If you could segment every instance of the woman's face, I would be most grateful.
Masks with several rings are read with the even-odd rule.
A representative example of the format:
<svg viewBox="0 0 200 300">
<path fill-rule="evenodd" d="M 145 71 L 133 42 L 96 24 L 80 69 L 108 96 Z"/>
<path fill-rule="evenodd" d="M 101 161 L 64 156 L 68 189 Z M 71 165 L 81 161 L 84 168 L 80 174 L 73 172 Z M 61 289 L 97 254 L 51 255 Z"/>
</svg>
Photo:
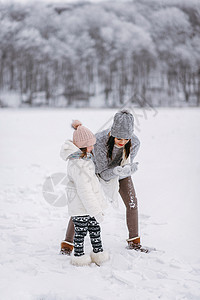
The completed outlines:
<svg viewBox="0 0 200 300">
<path fill-rule="evenodd" d="M 91 153 L 94 148 L 93 144 L 92 146 L 87 147 L 87 152 L 90 153 Z"/>
<path fill-rule="evenodd" d="M 129 139 L 123 139 L 115 138 L 114 141 L 116 146 L 120 147 L 124 147 L 129 141 Z"/>
</svg>

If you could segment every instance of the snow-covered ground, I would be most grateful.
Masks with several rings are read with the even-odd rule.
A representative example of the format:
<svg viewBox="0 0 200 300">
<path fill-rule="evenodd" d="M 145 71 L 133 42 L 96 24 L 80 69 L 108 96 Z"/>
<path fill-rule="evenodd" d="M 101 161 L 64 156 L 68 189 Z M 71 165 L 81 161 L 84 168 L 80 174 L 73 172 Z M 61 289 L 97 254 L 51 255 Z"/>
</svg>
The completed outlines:
<svg viewBox="0 0 200 300">
<path fill-rule="evenodd" d="M 121 202 L 118 211 L 109 206 L 102 228 L 103 247 L 110 251 L 111 260 L 101 267 L 93 266 L 78 268 L 71 265 L 69 257 L 59 255 L 60 243 L 64 236 L 68 218 L 67 207 L 55 207 L 48 204 L 43 198 L 42 187 L 46 177 L 52 174 L 66 171 L 65 163 L 59 156 L 60 146 L 65 139 L 71 138 L 73 131 L 70 127 L 71 119 L 78 119 L 95 132 L 115 114 L 116 110 L 69 110 L 37 109 L 29 110 L 1 109 L 0 114 L 0 170 L 1 174 L 0 191 L 0 255 L 0 298 L 4 300 L 98 300 L 103 299 L 150 300 L 200 300 L 200 226 L 199 222 L 200 198 L 200 109 L 158 109 L 156 115 L 151 111 L 134 110 L 138 118 L 136 134 L 141 141 L 141 148 L 135 160 L 139 162 L 139 169 L 133 177 L 139 203 L 140 233 L 144 245 L 156 247 L 159 251 L 148 254 L 139 253 L 126 249 L 127 231 L 125 221 L 125 208 Z M 92 250 L 87 236 L 86 243 L 86 254 Z"/>
</svg>

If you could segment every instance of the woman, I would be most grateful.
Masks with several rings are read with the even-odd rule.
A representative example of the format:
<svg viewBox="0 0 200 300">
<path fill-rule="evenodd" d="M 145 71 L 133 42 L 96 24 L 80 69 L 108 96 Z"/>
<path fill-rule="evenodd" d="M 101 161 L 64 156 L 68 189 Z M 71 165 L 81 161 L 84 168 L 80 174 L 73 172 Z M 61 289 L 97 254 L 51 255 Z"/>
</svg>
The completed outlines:
<svg viewBox="0 0 200 300">
<path fill-rule="evenodd" d="M 140 142 L 133 132 L 134 128 L 134 119 L 132 114 L 127 110 L 123 110 L 115 114 L 113 123 L 111 128 L 103 131 L 96 134 L 96 143 L 94 147 L 95 171 L 100 178 L 102 180 L 106 182 L 119 182 L 119 192 L 126 207 L 126 217 L 129 236 L 127 240 L 128 248 L 144 252 L 148 252 L 148 250 L 141 246 L 138 228 L 138 210 L 137 199 L 131 176 L 137 169 L 137 164 L 133 162 L 140 146 Z M 61 253 L 66 254 L 70 254 L 73 248 L 72 244 L 74 231 L 72 221 L 70 219 L 65 240 L 61 244 Z M 65 156 L 61 149 L 61 155 L 64 160 Z"/>
</svg>

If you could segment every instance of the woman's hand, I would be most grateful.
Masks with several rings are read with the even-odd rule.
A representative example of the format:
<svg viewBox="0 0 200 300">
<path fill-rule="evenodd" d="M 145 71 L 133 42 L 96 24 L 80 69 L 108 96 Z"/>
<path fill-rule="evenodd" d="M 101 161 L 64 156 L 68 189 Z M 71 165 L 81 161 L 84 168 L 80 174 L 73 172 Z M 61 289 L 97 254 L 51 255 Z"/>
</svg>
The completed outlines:
<svg viewBox="0 0 200 300">
<path fill-rule="evenodd" d="M 128 164 L 122 167 L 123 166 L 118 166 L 113 169 L 113 173 L 118 176 L 123 177 L 131 176 L 131 174 L 135 173 L 138 169 L 138 163 L 136 162 L 137 163 Z"/>
<path fill-rule="evenodd" d="M 118 166 L 113 169 L 113 173 L 118 176 L 121 176 L 123 171 L 123 168 L 120 166 Z"/>
<path fill-rule="evenodd" d="M 135 173 L 138 169 L 138 162 L 130 164 L 131 170 L 131 174 Z"/>
<path fill-rule="evenodd" d="M 118 166 L 113 169 L 113 173 L 116 175 L 121 176 L 130 176 L 131 174 L 131 166 L 129 165 L 124 165 L 126 166 L 121 167 L 123 166 Z"/>
</svg>

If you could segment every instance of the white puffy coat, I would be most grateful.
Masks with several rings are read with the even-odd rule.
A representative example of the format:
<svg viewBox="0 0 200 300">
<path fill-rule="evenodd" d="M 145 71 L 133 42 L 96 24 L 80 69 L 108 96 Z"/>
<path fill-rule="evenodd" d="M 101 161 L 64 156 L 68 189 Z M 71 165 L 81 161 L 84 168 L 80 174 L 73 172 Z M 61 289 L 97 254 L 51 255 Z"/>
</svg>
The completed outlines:
<svg viewBox="0 0 200 300">
<path fill-rule="evenodd" d="M 80 158 L 76 159 L 69 159 L 67 168 L 68 182 L 67 187 L 68 207 L 69 215 L 74 216 L 89 215 L 94 217 L 103 212 L 107 205 L 98 179 L 95 173 L 95 168 L 94 164 L 92 160 L 86 160 Z M 61 157 L 65 160 L 67 160 L 68 156 L 73 153 L 79 150 L 71 141 L 66 141 L 62 146 L 60 153 Z"/>
</svg>

